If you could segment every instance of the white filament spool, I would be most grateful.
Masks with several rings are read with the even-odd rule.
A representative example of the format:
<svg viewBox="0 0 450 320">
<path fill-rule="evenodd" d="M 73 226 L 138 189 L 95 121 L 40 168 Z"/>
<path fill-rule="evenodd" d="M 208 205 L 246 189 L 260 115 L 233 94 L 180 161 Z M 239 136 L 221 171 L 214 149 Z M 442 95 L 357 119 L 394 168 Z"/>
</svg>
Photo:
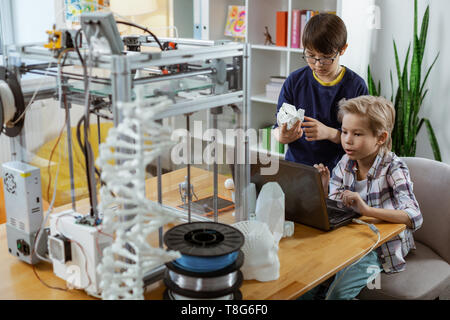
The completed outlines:
<svg viewBox="0 0 450 320">
<path fill-rule="evenodd" d="M 13 93 L 11 89 L 8 84 L 4 81 L 0 79 L 0 92 L 1 100 L 3 107 L 3 112 L 4 122 L 7 127 L 13 127 L 12 125 L 8 124 L 13 118 L 16 112 L 15 101 Z"/>
<path fill-rule="evenodd" d="M 230 273 L 225 275 L 216 277 L 208 278 L 197 278 L 184 275 L 169 270 L 169 275 L 171 280 L 179 287 L 186 290 L 208 292 L 222 290 L 233 287 L 238 280 L 238 272 L 236 271 Z"/>
</svg>

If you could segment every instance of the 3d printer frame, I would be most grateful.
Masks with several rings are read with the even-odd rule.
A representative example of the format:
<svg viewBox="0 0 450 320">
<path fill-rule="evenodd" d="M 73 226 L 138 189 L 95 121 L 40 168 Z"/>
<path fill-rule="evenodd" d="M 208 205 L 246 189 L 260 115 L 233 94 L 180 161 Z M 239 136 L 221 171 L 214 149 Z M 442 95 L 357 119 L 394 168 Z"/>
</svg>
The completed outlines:
<svg viewBox="0 0 450 320">
<path fill-rule="evenodd" d="M 112 109 L 114 126 L 116 126 L 123 120 L 117 105 L 122 102 L 130 102 L 133 97 L 132 90 L 136 85 L 201 76 L 208 82 L 213 84 L 211 94 L 194 99 L 178 98 L 175 92 L 163 91 L 159 93 L 171 97 L 174 103 L 158 117 L 162 119 L 183 114 L 187 121 L 187 128 L 189 132 L 189 118 L 193 113 L 204 110 L 211 110 L 212 128 L 217 128 L 217 110 L 224 106 L 231 106 L 237 117 L 236 130 L 246 133 L 249 126 L 250 103 L 249 68 L 250 50 L 248 44 L 225 42 L 203 41 L 187 39 L 163 39 L 177 42 L 178 50 L 158 52 L 127 52 L 126 54 L 102 55 L 95 57 L 91 60 L 91 67 L 110 70 L 110 78 L 95 77 L 90 80 L 94 83 L 100 83 L 111 87 L 111 94 L 108 99 L 104 99 L 106 105 Z M 29 45 L 13 45 L 8 48 L 8 67 L 19 75 L 30 73 L 58 76 L 57 71 L 53 70 L 57 62 L 54 53 L 40 45 L 33 44 Z M 246 207 L 248 208 L 246 192 L 250 180 L 249 167 L 249 138 L 239 133 L 234 142 L 235 164 L 238 153 L 245 156 L 243 165 L 234 165 L 235 191 L 235 220 L 239 221 L 248 219 Z M 169 74 L 156 74 L 135 79 L 133 76 L 136 70 L 170 65 L 182 65 L 186 66 L 182 71 Z M 192 197 L 188 194 L 188 213 L 176 208 L 167 208 L 175 211 L 183 220 L 211 221 L 211 218 L 191 213 Z M 71 153 L 72 137 L 68 133 L 69 165 L 71 181 L 72 207 L 76 210 L 73 180 L 73 157 Z M 61 85 L 65 85 L 70 81 L 83 81 L 83 75 L 66 72 L 61 72 Z M 81 66 L 81 62 L 75 52 L 67 52 L 65 65 Z M 65 90 L 69 103 L 83 102 L 83 94 Z M 214 162 L 214 202 L 217 203 L 218 195 L 218 165 Z M 161 278 L 161 272 L 156 270 L 145 278 L 146 285 Z M 162 204 L 161 173 L 160 161 L 158 161 L 158 202 Z M 12 145 L 17 144 L 24 148 L 23 130 L 18 137 L 11 139 Z M 37 94 L 37 99 L 46 99 L 52 94 L 52 90 L 45 90 Z M 13 156 L 13 160 L 24 161 L 23 155 L 19 152 Z M 190 186 L 190 163 L 187 162 L 187 182 Z M 213 217 L 214 221 L 218 221 L 218 209 L 215 205 Z M 160 230 L 159 239 L 162 245 L 162 230 Z M 53 88 L 53 95 L 57 96 L 57 88 Z M 69 125 L 71 117 L 66 117 Z M 31 59 L 34 63 L 25 63 Z M 86 49 L 82 51 L 86 57 Z M 29 99 L 25 92 L 25 100 Z"/>
</svg>

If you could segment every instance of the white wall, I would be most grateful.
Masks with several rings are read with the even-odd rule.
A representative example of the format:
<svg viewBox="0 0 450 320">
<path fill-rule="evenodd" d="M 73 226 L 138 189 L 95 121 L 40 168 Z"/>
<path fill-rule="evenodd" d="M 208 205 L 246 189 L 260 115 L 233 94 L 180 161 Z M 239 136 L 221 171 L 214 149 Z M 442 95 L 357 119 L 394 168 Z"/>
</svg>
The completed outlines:
<svg viewBox="0 0 450 320">
<path fill-rule="evenodd" d="M 430 7 L 430 22 L 428 32 L 428 38 L 422 66 L 430 66 L 437 53 L 440 52 L 440 56 L 430 75 L 426 87 L 430 89 L 427 97 L 424 102 L 419 116 L 429 118 L 434 128 L 441 151 L 443 162 L 450 163 L 450 58 L 450 33 L 450 20 L 448 14 L 450 10 L 450 0 L 434 0 L 430 1 L 418 0 L 418 6 L 419 20 L 418 25 L 419 33 L 423 14 L 428 3 Z M 381 79 L 382 93 L 390 99 L 391 93 L 389 70 L 393 70 L 394 86 L 396 82 L 396 73 L 394 57 L 393 39 L 395 39 L 402 65 L 405 57 L 409 42 L 412 41 L 413 34 L 414 0 L 376 0 L 376 5 L 380 6 L 381 29 L 375 30 L 370 58 L 370 64 L 376 80 Z M 428 137 L 424 126 L 418 137 L 416 156 L 434 159 L 432 151 L 429 145 Z M 421 70 L 425 74 L 425 67 Z"/>
<path fill-rule="evenodd" d="M 193 0 L 174 0 L 173 13 L 174 25 L 178 28 L 179 38 L 193 38 Z"/>
<path fill-rule="evenodd" d="M 13 20 L 13 25 L 15 33 L 15 39 L 16 43 L 39 42 L 46 41 L 48 37 L 45 30 L 50 30 L 55 22 L 55 7 L 54 0 L 41 0 L 37 1 L 33 0 L 12 0 Z"/>
<path fill-rule="evenodd" d="M 412 42 L 413 32 L 414 0 L 338 0 L 338 11 L 347 26 L 349 47 L 345 55 L 341 58 L 341 62 L 359 74 L 367 81 L 367 66 L 369 62 L 376 81 L 381 80 L 382 94 L 389 99 L 392 95 L 389 74 L 391 69 L 394 77 L 394 89 L 397 84 L 393 45 L 393 40 L 395 39 L 402 65 L 404 60 L 409 43 Z M 425 75 L 427 65 L 429 67 L 439 51 L 440 56 L 430 75 L 426 87 L 430 89 L 419 116 L 430 119 L 440 146 L 443 161 L 450 164 L 450 128 L 447 124 L 450 120 L 450 60 L 450 34 L 443 30 L 450 30 L 450 20 L 447 15 L 450 10 L 450 0 L 418 0 L 418 28 L 420 33 L 422 17 L 427 5 L 430 4 L 430 19 L 427 42 L 422 71 Z M 429 143 L 425 125 L 418 135 L 416 156 L 434 159 L 433 153 Z"/>
<path fill-rule="evenodd" d="M 375 0 L 338 0 L 337 13 L 343 20 L 346 25 L 348 37 L 347 38 L 348 47 L 345 53 L 340 59 L 340 63 L 346 66 L 365 79 L 367 79 L 367 67 L 369 63 L 371 46 L 374 32 L 372 26 L 376 19 L 371 8 L 373 8 Z"/>
</svg>

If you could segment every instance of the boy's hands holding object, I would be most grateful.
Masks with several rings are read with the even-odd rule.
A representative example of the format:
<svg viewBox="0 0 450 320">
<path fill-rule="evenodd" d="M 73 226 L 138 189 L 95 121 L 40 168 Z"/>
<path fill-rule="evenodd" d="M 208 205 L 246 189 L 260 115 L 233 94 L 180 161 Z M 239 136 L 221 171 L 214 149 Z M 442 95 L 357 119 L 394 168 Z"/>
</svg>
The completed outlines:
<svg viewBox="0 0 450 320">
<path fill-rule="evenodd" d="M 284 102 L 277 115 L 277 122 L 280 128 L 279 141 L 284 144 L 290 143 L 302 137 L 303 131 L 301 125 L 304 119 L 304 113 L 305 111 L 301 108 L 297 110 L 294 106 Z"/>
<path fill-rule="evenodd" d="M 362 215 L 367 215 L 368 211 L 370 208 L 364 201 L 359 194 L 360 193 L 349 191 L 351 190 L 346 190 L 341 193 L 342 198 L 342 202 L 345 206 L 350 207 L 352 207 L 354 210 Z"/>
<path fill-rule="evenodd" d="M 279 135 L 279 142 L 285 144 L 291 143 L 292 142 L 301 138 L 303 134 L 303 130 L 301 128 L 301 122 L 297 121 L 293 127 L 289 130 L 287 128 L 287 123 L 283 124 L 281 127 Z"/>
<path fill-rule="evenodd" d="M 321 177 L 321 179 L 325 195 L 328 195 L 328 189 L 330 178 L 330 172 L 328 168 L 321 163 L 319 164 L 320 165 L 316 164 L 313 166 L 318 170 Z"/>
<path fill-rule="evenodd" d="M 332 140 L 332 135 L 335 134 L 335 129 L 326 126 L 319 121 L 313 118 L 304 116 L 306 117 L 304 117 L 305 122 L 302 123 L 303 130 L 304 130 L 306 138 L 307 141 L 326 140 Z M 333 132 L 330 131 L 333 130 Z"/>
</svg>

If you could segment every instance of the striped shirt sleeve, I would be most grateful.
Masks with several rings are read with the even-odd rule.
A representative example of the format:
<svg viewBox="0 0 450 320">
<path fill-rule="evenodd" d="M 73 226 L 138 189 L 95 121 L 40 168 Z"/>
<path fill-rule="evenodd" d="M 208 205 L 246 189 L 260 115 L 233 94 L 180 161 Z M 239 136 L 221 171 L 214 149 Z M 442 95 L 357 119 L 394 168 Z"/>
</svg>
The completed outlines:
<svg viewBox="0 0 450 320">
<path fill-rule="evenodd" d="M 344 184 L 344 180 L 345 168 L 346 162 L 341 159 L 335 167 L 332 172 L 329 185 L 329 196 L 328 194 L 329 199 L 341 201 L 341 194 L 344 189 L 345 189 Z"/>
<path fill-rule="evenodd" d="M 410 178 L 409 171 L 406 165 L 401 161 L 396 161 L 391 164 L 390 172 L 387 176 L 388 182 L 392 188 L 394 197 L 392 200 L 395 209 L 405 211 L 408 215 L 412 224 L 412 231 L 416 231 L 421 227 L 423 220 L 422 214 L 421 214 L 418 203 L 413 192 L 413 184 Z"/>
</svg>

